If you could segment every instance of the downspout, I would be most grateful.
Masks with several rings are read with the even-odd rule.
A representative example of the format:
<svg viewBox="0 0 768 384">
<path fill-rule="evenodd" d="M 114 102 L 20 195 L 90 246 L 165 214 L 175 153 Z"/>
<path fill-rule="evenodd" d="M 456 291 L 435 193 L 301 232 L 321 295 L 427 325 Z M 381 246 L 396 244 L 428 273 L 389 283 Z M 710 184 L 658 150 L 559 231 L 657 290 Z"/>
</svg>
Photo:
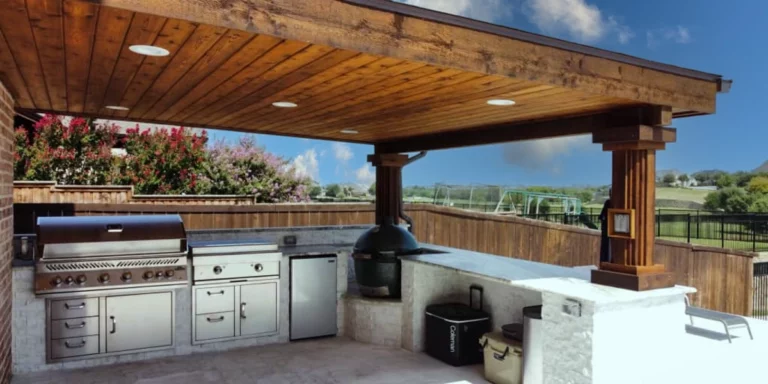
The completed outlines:
<svg viewBox="0 0 768 384">
<path fill-rule="evenodd" d="M 402 192 L 402 187 L 400 190 L 401 197 L 400 195 L 400 208 L 399 215 L 408 225 L 408 231 L 413 234 L 413 222 L 412 218 L 405 214 L 403 199 Z M 421 151 L 420 153 L 408 159 L 407 163 L 402 167 L 404 167 L 426 156 L 427 151 Z"/>
</svg>

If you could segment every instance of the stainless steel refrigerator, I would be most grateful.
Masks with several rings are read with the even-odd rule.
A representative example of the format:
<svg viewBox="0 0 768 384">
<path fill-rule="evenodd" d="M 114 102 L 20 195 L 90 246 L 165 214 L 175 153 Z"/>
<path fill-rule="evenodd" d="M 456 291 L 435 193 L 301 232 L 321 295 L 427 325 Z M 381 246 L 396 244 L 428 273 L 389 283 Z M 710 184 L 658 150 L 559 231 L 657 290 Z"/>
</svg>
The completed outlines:
<svg viewBox="0 0 768 384">
<path fill-rule="evenodd" d="M 337 255 L 322 255 L 307 257 L 294 257 L 290 259 L 290 339 L 294 340 L 337 335 Z"/>
</svg>

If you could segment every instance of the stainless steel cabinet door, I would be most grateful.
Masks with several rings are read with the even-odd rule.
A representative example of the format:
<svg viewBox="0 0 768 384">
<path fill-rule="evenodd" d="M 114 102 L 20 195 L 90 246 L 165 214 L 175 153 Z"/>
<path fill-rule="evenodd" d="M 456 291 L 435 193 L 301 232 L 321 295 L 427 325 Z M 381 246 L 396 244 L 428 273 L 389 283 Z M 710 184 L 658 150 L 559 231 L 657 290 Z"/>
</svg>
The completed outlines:
<svg viewBox="0 0 768 384">
<path fill-rule="evenodd" d="M 167 291 L 162 293 L 140 294 L 133 295 L 106 297 L 106 353 L 159 347 L 172 345 L 172 293 Z"/>
<path fill-rule="evenodd" d="M 338 332 L 337 327 L 337 268 L 336 257 L 319 257 L 315 258 L 296 258 L 291 260 L 290 284 L 291 288 L 290 339 L 296 339 L 334 335 Z"/>
<path fill-rule="evenodd" d="M 278 285 L 276 281 L 262 283 L 250 284 L 240 286 L 240 303 L 239 307 L 240 327 L 240 336 L 273 334 L 278 332 Z"/>
</svg>

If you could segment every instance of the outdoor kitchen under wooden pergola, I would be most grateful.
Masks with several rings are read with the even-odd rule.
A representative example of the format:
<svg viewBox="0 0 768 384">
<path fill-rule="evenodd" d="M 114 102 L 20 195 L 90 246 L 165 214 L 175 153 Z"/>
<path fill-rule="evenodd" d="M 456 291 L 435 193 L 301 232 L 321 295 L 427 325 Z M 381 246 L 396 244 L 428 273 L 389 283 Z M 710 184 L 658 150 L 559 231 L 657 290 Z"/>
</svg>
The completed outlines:
<svg viewBox="0 0 768 384">
<path fill-rule="evenodd" d="M 715 113 L 717 93 L 727 91 L 731 83 L 717 76 L 384 0 L 155 0 L 8 0 L 0 14 L 0 80 L 13 97 L 16 111 L 53 113 L 371 144 L 376 150 L 369 160 L 377 166 L 377 217 L 400 218 L 400 169 L 409 159 L 402 153 L 592 133 L 594 142 L 612 153 L 612 263 L 604 263 L 592 276 L 593 282 L 636 290 L 673 286 L 673 277 L 653 261 L 654 228 L 655 152 L 676 139 L 672 119 Z M 135 44 L 166 48 L 167 56 L 145 56 L 130 50 Z"/>
</svg>

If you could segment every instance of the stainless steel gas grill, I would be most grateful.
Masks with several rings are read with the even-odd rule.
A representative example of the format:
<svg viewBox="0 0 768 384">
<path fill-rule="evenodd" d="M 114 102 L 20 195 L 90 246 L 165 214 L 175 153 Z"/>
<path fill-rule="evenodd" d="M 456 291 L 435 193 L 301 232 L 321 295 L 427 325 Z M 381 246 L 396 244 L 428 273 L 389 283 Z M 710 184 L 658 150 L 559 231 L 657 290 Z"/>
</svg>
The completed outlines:
<svg viewBox="0 0 768 384">
<path fill-rule="evenodd" d="M 179 215 L 141 215 L 137 216 L 46 217 L 40 217 L 37 222 L 37 242 L 39 258 L 36 263 L 35 293 L 39 295 L 59 293 L 134 288 L 154 286 L 186 285 L 188 280 L 186 255 L 187 251 L 186 231 Z"/>
</svg>

